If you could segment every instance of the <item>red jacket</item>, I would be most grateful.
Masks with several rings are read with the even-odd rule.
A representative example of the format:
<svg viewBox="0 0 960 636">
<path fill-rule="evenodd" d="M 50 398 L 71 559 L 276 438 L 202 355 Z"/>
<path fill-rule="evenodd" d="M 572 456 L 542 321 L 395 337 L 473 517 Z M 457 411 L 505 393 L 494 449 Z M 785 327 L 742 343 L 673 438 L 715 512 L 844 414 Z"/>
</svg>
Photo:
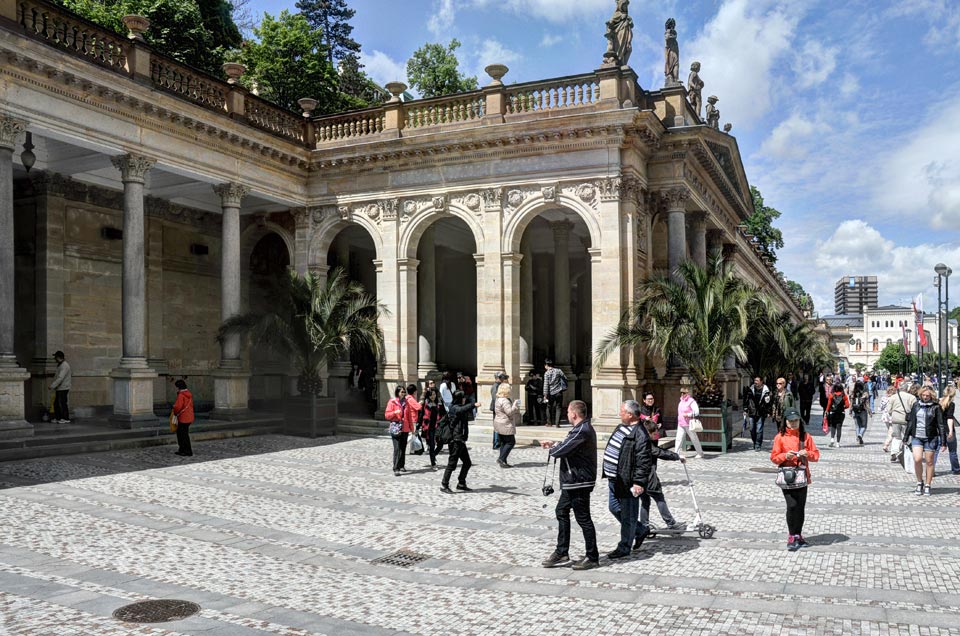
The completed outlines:
<svg viewBox="0 0 960 636">
<path fill-rule="evenodd" d="M 410 433 L 415 431 L 419 416 L 419 411 L 423 410 L 423 405 L 419 402 L 411 395 L 406 395 L 406 407 L 403 416 L 403 426 L 400 432 L 406 432 Z"/>
<path fill-rule="evenodd" d="M 784 432 L 776 435 L 770 457 L 772 462 L 779 466 L 798 466 L 801 460 L 795 456 L 787 457 L 786 452 L 791 451 L 800 451 L 799 430 L 793 430 L 789 428 L 785 428 Z M 811 435 L 806 433 L 804 442 L 804 448 L 807 452 L 807 457 L 804 463 L 808 483 L 812 483 L 809 464 L 819 460 L 820 454 Z"/>
<path fill-rule="evenodd" d="M 391 422 L 398 422 L 403 420 L 404 403 L 401 399 L 394 397 L 389 400 L 385 410 L 385 419 Z"/>
<path fill-rule="evenodd" d="M 190 424 L 195 420 L 194 405 L 191 392 L 187 389 L 178 390 L 178 395 L 173 408 L 173 412 L 177 417 L 180 424 Z"/>
<path fill-rule="evenodd" d="M 844 400 L 845 410 L 850 408 L 850 403 L 849 399 L 845 393 L 839 393 L 831 392 L 828 398 L 825 410 L 829 420 L 829 415 L 831 411 L 832 402 L 837 395 L 842 395 Z"/>
</svg>

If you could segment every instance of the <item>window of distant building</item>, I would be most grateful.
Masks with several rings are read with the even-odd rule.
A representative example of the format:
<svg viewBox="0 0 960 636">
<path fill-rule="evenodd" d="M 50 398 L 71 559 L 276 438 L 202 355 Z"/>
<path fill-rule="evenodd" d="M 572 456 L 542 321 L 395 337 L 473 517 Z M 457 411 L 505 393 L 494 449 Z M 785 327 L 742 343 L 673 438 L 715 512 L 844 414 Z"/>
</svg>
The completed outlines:
<svg viewBox="0 0 960 636">
<path fill-rule="evenodd" d="M 862 350 L 862 341 L 859 339 L 857 339 L 856 342 L 856 351 L 858 351 L 858 352 Z"/>
<path fill-rule="evenodd" d="M 872 351 L 874 352 L 878 352 L 879 350 L 879 339 L 874 338 L 873 342 Z"/>
<path fill-rule="evenodd" d="M 893 343 L 892 339 L 888 338 L 886 341 L 886 345 L 888 346 L 892 344 L 894 344 Z"/>
</svg>

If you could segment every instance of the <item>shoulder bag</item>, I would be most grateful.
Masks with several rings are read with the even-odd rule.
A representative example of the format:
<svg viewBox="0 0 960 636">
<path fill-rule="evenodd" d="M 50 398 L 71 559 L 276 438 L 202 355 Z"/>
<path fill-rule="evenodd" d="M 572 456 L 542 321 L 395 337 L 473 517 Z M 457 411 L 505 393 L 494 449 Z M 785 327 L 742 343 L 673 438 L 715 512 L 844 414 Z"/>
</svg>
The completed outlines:
<svg viewBox="0 0 960 636">
<path fill-rule="evenodd" d="M 801 458 L 797 466 L 779 466 L 776 479 L 776 485 L 784 490 L 799 489 L 807 486 L 807 477 L 805 463 L 805 459 Z M 801 440 L 798 450 L 804 446 L 804 440 Z"/>
<path fill-rule="evenodd" d="M 176 432 L 178 427 L 179 421 L 178 416 L 172 410 L 169 419 L 170 432 Z"/>
<path fill-rule="evenodd" d="M 692 414 L 688 419 L 688 426 L 691 431 L 698 433 L 703 431 L 703 426 L 698 405 L 693 409 Z"/>
</svg>

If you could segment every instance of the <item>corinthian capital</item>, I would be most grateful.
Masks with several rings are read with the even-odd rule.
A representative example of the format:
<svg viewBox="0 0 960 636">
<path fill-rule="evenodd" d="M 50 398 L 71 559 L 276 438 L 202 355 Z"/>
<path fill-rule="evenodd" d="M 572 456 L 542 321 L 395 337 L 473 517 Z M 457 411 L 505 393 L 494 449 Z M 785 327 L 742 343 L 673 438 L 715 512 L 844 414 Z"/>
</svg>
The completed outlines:
<svg viewBox="0 0 960 636">
<path fill-rule="evenodd" d="M 241 184 L 232 182 L 222 184 L 218 184 L 213 186 L 214 191 L 220 196 L 223 207 L 232 207 L 236 208 L 240 207 L 242 200 L 249 192 L 250 188 Z"/>
<path fill-rule="evenodd" d="M 675 186 L 663 191 L 662 194 L 668 205 L 668 209 L 675 210 L 684 208 L 686 202 L 690 197 L 690 190 L 685 186 Z"/>
<path fill-rule="evenodd" d="M 155 165 L 155 160 L 143 156 L 131 154 L 117 156 L 111 157 L 111 162 L 121 173 L 122 182 L 134 182 L 143 183 L 147 172 Z"/>
<path fill-rule="evenodd" d="M 0 114 L 0 148 L 11 150 L 15 148 L 17 137 L 26 130 L 27 124 L 25 121 L 17 119 Z"/>
</svg>

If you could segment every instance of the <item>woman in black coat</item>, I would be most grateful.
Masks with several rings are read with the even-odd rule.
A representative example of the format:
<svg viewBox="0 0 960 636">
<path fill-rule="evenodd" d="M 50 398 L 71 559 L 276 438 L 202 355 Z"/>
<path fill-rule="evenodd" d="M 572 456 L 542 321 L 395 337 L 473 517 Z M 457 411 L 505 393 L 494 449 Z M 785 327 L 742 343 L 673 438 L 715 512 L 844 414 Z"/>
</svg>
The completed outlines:
<svg viewBox="0 0 960 636">
<path fill-rule="evenodd" d="M 448 485 L 459 460 L 461 467 L 458 477 L 457 490 L 468 492 L 472 490 L 466 485 L 466 476 L 472 464 L 466 444 L 468 437 L 468 421 L 473 419 L 474 409 L 480 408 L 480 404 L 466 403 L 466 396 L 463 391 L 458 390 L 454 393 L 452 403 L 448 411 L 448 417 L 444 428 L 449 428 L 449 438 L 445 440 L 441 432 L 441 442 L 448 442 L 449 454 L 448 464 L 443 474 L 441 491 L 448 494 L 454 493 Z"/>
</svg>

